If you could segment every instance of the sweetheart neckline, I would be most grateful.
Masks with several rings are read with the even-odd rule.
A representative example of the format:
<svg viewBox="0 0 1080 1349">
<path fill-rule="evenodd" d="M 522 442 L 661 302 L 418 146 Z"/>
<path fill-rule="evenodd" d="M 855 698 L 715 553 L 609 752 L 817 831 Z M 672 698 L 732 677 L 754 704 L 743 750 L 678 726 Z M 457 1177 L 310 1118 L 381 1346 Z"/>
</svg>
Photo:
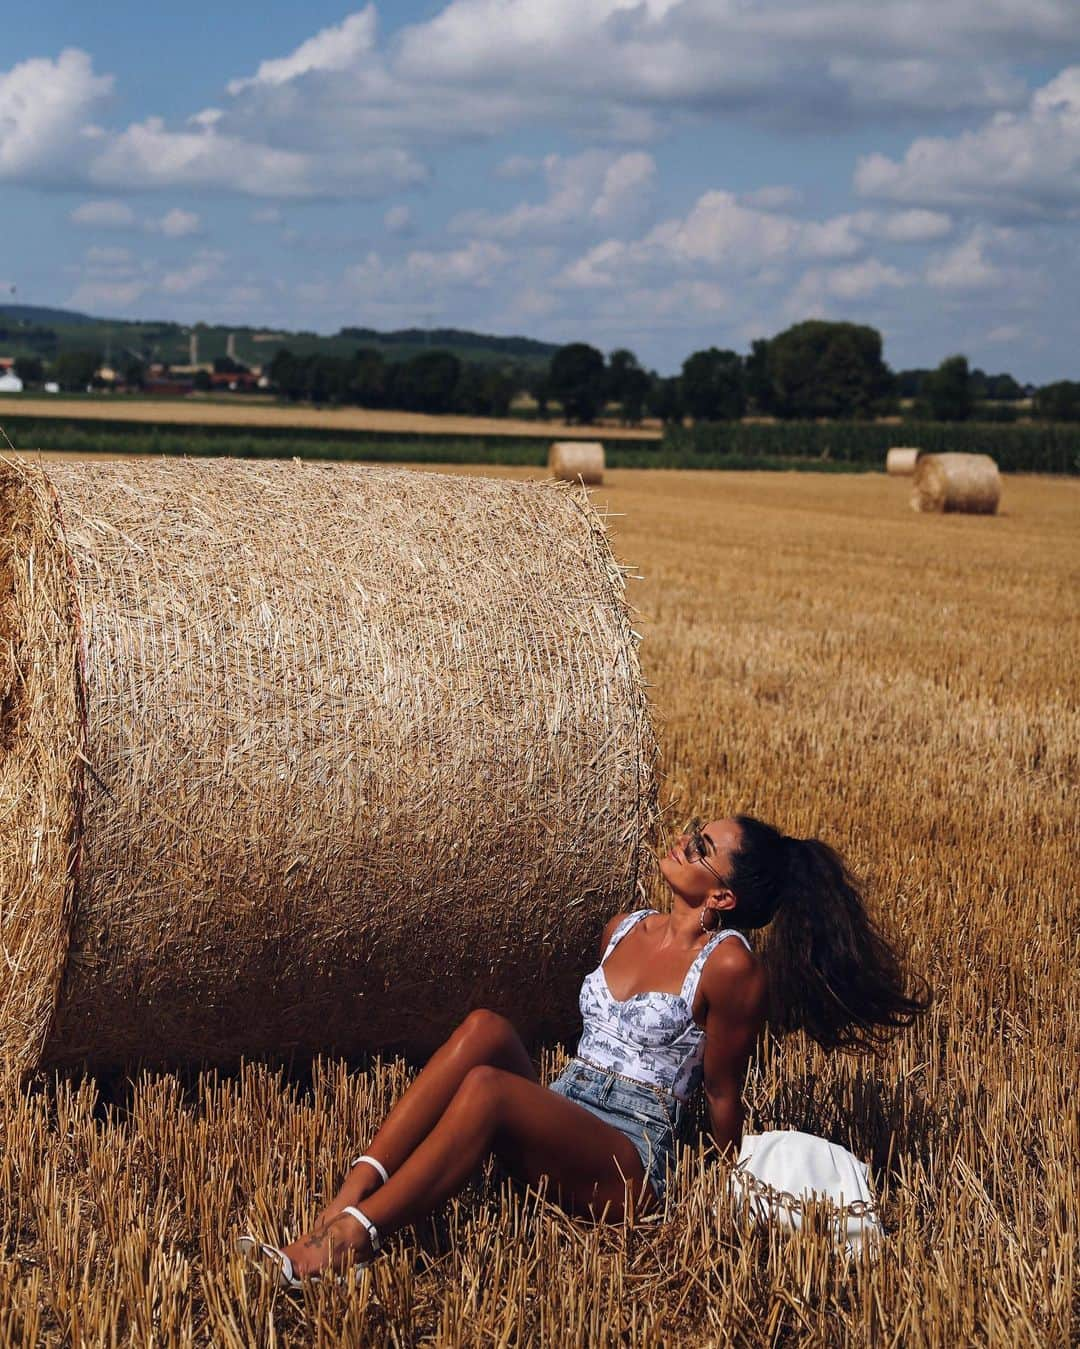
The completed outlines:
<svg viewBox="0 0 1080 1349">
<path fill-rule="evenodd" d="M 647 990 L 632 994 L 625 998 L 616 998 L 611 989 L 602 965 L 598 965 L 592 973 L 600 975 L 601 982 L 608 997 L 615 1005 L 624 1005 L 639 998 L 648 997 L 665 997 L 681 1003 L 692 1011 L 682 993 L 672 993 L 661 990 Z"/>
</svg>

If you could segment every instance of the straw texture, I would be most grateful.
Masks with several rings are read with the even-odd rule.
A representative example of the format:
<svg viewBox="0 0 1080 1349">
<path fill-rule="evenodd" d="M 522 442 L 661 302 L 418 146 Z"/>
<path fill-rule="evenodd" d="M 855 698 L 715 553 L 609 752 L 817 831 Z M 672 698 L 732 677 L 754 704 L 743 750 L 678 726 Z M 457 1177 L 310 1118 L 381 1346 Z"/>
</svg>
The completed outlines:
<svg viewBox="0 0 1080 1349">
<path fill-rule="evenodd" d="M 920 452 L 919 448 L 903 447 L 896 447 L 888 449 L 886 457 L 886 473 L 891 476 L 911 476 L 914 472 Z"/>
<path fill-rule="evenodd" d="M 920 456 L 916 465 L 911 501 L 912 509 L 921 512 L 957 512 L 987 514 L 996 514 L 1000 498 L 1000 475 L 995 461 L 987 455 L 960 453 L 945 453 Z"/>
<path fill-rule="evenodd" d="M 600 920 L 631 902 L 655 818 L 654 746 L 619 569 L 600 521 L 580 492 L 566 487 L 315 464 L 143 461 L 49 467 L 0 465 L 4 512 L 4 799 L 20 803 L 0 824 L 1 1054 L 24 1070 L 43 1063 L 232 1062 L 242 1055 L 433 1048 L 472 1006 L 502 1009 L 532 1039 L 567 1035 L 577 1022 L 576 995 Z M 29 820 L 37 821 L 42 845 L 26 854 Z"/>
<path fill-rule="evenodd" d="M 602 485 L 605 466 L 605 457 L 603 444 L 599 442 L 571 441 L 559 441 L 552 444 L 549 453 L 549 471 L 554 478 L 565 481 L 581 481 L 587 485 Z"/>
</svg>

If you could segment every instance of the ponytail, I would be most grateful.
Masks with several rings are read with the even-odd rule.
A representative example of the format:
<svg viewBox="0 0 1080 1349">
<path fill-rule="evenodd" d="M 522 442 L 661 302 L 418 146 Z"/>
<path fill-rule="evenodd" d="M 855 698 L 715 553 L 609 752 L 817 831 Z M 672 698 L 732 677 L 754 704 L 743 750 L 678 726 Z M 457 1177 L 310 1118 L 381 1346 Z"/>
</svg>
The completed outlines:
<svg viewBox="0 0 1080 1349">
<path fill-rule="evenodd" d="M 925 987 L 908 994 L 900 960 L 870 919 L 855 883 L 837 852 L 818 839 L 793 839 L 750 816 L 737 816 L 743 843 L 733 856 L 730 886 L 737 902 L 731 917 L 735 927 L 754 928 L 771 924 L 765 949 L 770 991 L 770 1027 L 779 1034 L 800 1029 L 825 1048 L 869 1049 L 881 1044 L 893 1030 L 909 1025 L 930 1003 Z"/>
</svg>

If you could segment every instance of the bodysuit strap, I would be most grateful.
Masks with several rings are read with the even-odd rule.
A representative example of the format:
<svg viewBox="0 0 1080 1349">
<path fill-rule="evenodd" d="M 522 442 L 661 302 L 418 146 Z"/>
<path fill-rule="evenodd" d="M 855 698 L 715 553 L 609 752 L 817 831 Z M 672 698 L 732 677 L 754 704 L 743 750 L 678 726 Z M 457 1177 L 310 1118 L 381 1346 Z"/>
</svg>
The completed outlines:
<svg viewBox="0 0 1080 1349">
<path fill-rule="evenodd" d="M 712 952 L 724 938 L 735 937 L 742 941 L 748 951 L 753 951 L 750 943 L 746 937 L 736 929 L 726 928 L 714 934 L 698 954 L 687 973 L 680 994 L 688 1006 L 692 1007 L 698 984 L 705 963 Z"/>
<path fill-rule="evenodd" d="M 602 965 L 622 938 L 640 921 L 654 912 L 650 909 L 644 909 L 633 912 L 622 919 L 613 932 L 601 960 Z"/>
</svg>

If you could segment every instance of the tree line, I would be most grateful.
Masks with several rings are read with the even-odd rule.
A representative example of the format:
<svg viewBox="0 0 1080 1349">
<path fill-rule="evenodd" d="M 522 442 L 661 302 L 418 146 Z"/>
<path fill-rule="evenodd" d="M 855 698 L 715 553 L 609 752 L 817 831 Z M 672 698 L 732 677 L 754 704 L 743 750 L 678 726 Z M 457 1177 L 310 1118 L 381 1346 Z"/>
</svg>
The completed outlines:
<svg viewBox="0 0 1080 1349">
<path fill-rule="evenodd" d="M 360 346 L 351 356 L 299 355 L 280 348 L 265 370 L 274 391 L 287 400 L 426 412 L 506 417 L 517 394 L 531 393 L 540 419 L 557 413 L 567 421 L 591 425 L 613 407 L 624 425 L 637 425 L 648 415 L 667 425 L 736 421 L 750 415 L 789 420 L 868 420 L 902 411 L 916 420 L 951 421 L 1014 421 L 1028 393 L 1010 374 L 987 375 L 958 354 L 946 357 L 936 369 L 891 370 L 884 360 L 881 334 L 870 326 L 810 319 L 769 338 L 754 340 L 747 354 L 713 346 L 690 354 L 677 375 L 664 377 L 644 367 L 632 351 L 621 347 L 607 355 L 588 343 L 572 342 L 558 349 L 545 369 L 514 362 L 475 364 L 436 348 L 404 360 L 388 360 L 376 347 Z M 29 387 L 50 376 L 67 390 L 99 386 L 100 352 L 73 350 L 60 353 L 48 368 L 38 356 L 17 357 L 14 369 Z M 1030 412 L 1039 419 L 1080 422 L 1080 382 L 1058 381 L 1033 392 Z M 138 389 L 144 382 L 145 368 L 131 359 L 120 373 L 124 386 Z M 247 368 L 221 357 L 213 365 L 220 374 Z M 212 386 L 206 371 L 195 373 L 191 387 L 206 390 Z"/>
<path fill-rule="evenodd" d="M 556 353 L 546 374 L 533 384 L 542 415 L 549 400 L 557 401 L 570 421 L 593 422 L 608 403 L 618 403 L 624 421 L 631 425 L 647 414 L 669 424 L 736 421 L 751 415 L 801 421 L 870 419 L 903 411 L 915 419 L 939 421 L 1014 420 L 1028 392 L 1009 374 L 990 375 L 970 367 L 965 355 L 948 356 L 937 368 L 893 372 L 884 361 L 881 334 L 871 326 L 813 320 L 797 324 L 772 338 L 755 340 L 746 355 L 714 347 L 694 352 L 683 363 L 680 374 L 666 378 L 642 369 L 631 351 L 615 350 L 606 364 L 601 352 L 585 343 L 570 344 Z M 1049 420 L 1080 421 L 1080 382 L 1062 381 L 1035 391 L 1031 406 L 1035 415 Z"/>
</svg>

